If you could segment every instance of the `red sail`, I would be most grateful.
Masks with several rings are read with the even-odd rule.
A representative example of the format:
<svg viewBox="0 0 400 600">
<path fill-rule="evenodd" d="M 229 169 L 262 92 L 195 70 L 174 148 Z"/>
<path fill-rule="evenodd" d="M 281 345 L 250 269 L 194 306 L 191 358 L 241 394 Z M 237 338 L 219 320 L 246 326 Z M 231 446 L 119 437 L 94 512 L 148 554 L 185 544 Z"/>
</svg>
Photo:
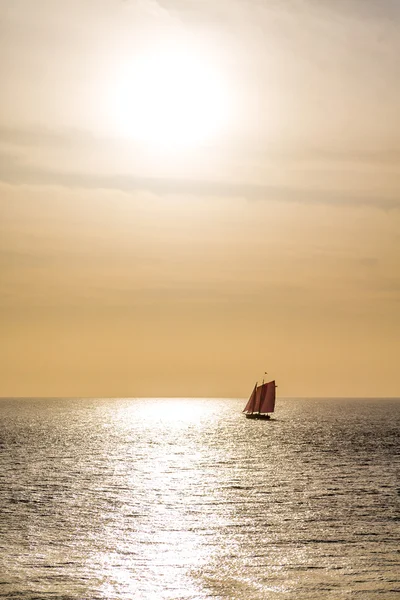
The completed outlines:
<svg viewBox="0 0 400 600">
<path fill-rule="evenodd" d="M 250 413 L 254 412 L 255 401 L 256 399 L 256 394 L 257 384 L 256 384 L 250 397 L 245 407 L 242 412 L 250 412 Z"/>
<path fill-rule="evenodd" d="M 260 407 L 259 412 L 264 413 L 270 413 L 274 412 L 275 402 L 275 380 L 267 383 L 262 386 L 264 388 L 264 392 L 262 395 L 262 401 Z"/>
<path fill-rule="evenodd" d="M 261 404 L 263 399 L 263 385 L 262 385 L 258 387 L 257 386 L 255 403 L 254 412 L 255 412 L 259 413 L 260 411 Z"/>
</svg>

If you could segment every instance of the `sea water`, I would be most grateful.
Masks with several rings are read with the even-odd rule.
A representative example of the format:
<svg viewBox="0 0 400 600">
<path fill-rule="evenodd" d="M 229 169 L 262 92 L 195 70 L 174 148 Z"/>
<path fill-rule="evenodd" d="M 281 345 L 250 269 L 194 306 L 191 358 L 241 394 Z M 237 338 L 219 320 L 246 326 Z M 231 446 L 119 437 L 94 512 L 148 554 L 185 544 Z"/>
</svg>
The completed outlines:
<svg viewBox="0 0 400 600">
<path fill-rule="evenodd" d="M 247 420 L 241 412 L 245 399 L 2 399 L 0 405 L 0 597 L 19 599 L 83 599 L 198 600 L 227 598 L 241 600 L 352 598 L 399 598 L 399 447 L 400 401 L 383 399 L 278 399 L 275 417 L 270 421 Z"/>
</svg>

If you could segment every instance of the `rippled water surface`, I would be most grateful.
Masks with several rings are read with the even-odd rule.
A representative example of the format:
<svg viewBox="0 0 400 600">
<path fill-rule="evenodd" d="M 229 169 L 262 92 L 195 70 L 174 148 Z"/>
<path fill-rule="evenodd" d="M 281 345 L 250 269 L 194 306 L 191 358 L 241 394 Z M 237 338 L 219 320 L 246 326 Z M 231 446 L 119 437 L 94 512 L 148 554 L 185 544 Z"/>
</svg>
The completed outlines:
<svg viewBox="0 0 400 600">
<path fill-rule="evenodd" d="M 241 413 L 244 401 L 221 399 L 156 399 L 30 400 L 0 400 L 0 597 L 22 599 L 117 599 L 170 600 L 221 598 L 242 600 L 348 598 L 399 598 L 399 446 L 400 402 L 395 400 L 330 400 L 279 399 L 274 421 L 262 422 L 246 420 Z"/>
</svg>

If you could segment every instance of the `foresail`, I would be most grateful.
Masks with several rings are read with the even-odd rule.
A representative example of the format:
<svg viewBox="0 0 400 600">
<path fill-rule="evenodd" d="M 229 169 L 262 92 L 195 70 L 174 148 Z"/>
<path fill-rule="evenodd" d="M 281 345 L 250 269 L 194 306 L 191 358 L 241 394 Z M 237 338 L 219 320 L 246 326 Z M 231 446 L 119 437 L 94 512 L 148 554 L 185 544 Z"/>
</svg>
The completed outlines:
<svg viewBox="0 0 400 600">
<path fill-rule="evenodd" d="M 266 389 L 262 395 L 262 401 L 260 407 L 260 411 L 258 412 L 265 413 L 270 413 L 274 412 L 275 402 L 275 380 L 267 383 L 262 386 Z"/>
<path fill-rule="evenodd" d="M 250 397 L 245 407 L 242 412 L 254 412 L 254 407 L 256 398 L 256 394 L 257 384 L 256 384 Z"/>
<path fill-rule="evenodd" d="M 256 393 L 255 401 L 254 412 L 255 412 L 259 413 L 263 398 L 263 385 L 262 385 L 258 387 L 257 386 Z"/>
</svg>

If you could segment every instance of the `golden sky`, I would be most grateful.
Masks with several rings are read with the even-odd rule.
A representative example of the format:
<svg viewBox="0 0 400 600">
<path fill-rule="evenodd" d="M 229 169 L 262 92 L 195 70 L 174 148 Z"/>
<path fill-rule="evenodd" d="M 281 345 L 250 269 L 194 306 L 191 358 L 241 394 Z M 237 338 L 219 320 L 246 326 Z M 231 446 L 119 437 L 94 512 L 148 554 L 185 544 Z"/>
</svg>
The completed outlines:
<svg viewBox="0 0 400 600">
<path fill-rule="evenodd" d="M 400 35 L 400 3 L 396 0 L 76 0 L 0 0 L 0 70 L 2 77 L 0 109 L 0 396 L 246 396 L 265 370 L 277 380 L 281 396 L 400 396 Z"/>
</svg>

